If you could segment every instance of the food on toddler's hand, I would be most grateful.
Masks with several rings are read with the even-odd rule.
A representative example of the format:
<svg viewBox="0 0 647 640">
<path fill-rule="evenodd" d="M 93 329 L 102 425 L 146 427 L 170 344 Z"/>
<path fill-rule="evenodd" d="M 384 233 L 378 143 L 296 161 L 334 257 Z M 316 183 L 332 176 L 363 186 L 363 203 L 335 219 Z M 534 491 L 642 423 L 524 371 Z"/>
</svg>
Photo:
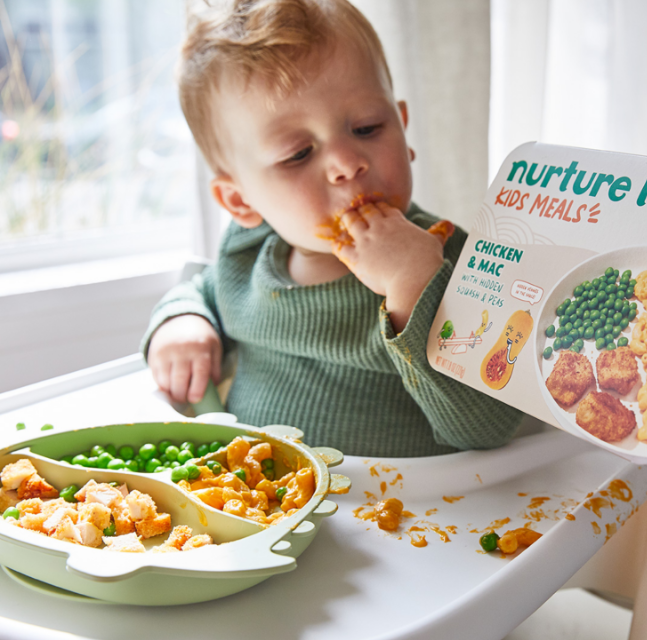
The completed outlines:
<svg viewBox="0 0 647 640">
<path fill-rule="evenodd" d="M 596 363 L 596 368 L 599 385 L 601 389 L 608 390 L 613 390 L 617 392 L 621 395 L 627 394 L 640 379 L 638 368 L 635 355 L 627 346 L 608 351 L 602 352 L 598 357 Z"/>
<path fill-rule="evenodd" d="M 428 231 L 430 233 L 439 236 L 443 245 L 445 245 L 448 240 L 453 234 L 455 230 L 454 224 L 448 220 L 441 220 L 429 226 Z"/>
<path fill-rule="evenodd" d="M 384 530 L 391 531 L 397 530 L 401 522 L 403 507 L 403 503 L 399 500 L 395 498 L 388 498 L 377 503 L 374 510 L 377 523 L 379 528 Z"/>
<path fill-rule="evenodd" d="M 617 442 L 628 436 L 636 426 L 636 418 L 634 412 L 623 405 L 621 401 L 608 393 L 592 391 L 579 403 L 576 414 L 576 421 L 579 426 L 594 436 L 607 442 Z"/>
<path fill-rule="evenodd" d="M 570 351 L 563 351 L 560 356 L 546 382 L 547 389 L 558 404 L 563 407 L 569 407 L 579 401 L 590 386 L 596 384 L 592 366 L 589 360 L 586 356 Z"/>
</svg>

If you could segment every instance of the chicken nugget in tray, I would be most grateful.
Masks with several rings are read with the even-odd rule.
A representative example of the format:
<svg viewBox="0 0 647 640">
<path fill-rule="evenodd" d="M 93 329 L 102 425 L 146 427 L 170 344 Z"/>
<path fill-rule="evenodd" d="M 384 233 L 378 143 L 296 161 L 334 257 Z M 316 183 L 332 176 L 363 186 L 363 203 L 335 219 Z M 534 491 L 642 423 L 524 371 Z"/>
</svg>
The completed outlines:
<svg viewBox="0 0 647 640">
<path fill-rule="evenodd" d="M 636 417 L 633 411 L 624 406 L 621 401 L 608 393 L 591 391 L 580 403 L 577 409 L 576 418 L 577 424 L 592 435 L 607 442 L 617 442 L 630 435 L 636 425 Z"/>
<path fill-rule="evenodd" d="M 596 367 L 598 382 L 601 389 L 617 391 L 620 395 L 626 395 L 640 379 L 638 368 L 635 355 L 629 347 L 620 347 L 616 349 L 608 351 L 603 351 L 598 357 L 596 361 Z"/>
<path fill-rule="evenodd" d="M 569 350 L 561 352 L 559 358 L 547 380 L 546 385 L 551 395 L 561 407 L 570 407 L 581 399 L 588 388 L 595 383 L 595 379 L 591 363 L 586 356 Z"/>
</svg>

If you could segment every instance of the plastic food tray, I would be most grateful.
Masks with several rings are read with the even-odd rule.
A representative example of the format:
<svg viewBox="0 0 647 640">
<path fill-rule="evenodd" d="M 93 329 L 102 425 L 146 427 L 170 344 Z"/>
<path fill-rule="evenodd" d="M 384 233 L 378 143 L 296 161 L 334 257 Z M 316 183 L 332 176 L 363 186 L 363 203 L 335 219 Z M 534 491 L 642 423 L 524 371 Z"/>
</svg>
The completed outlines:
<svg viewBox="0 0 647 640">
<path fill-rule="evenodd" d="M 99 482 L 124 481 L 130 490 L 137 489 L 152 496 L 160 511 L 170 513 L 173 525 L 190 525 L 194 534 L 209 533 L 216 544 L 186 552 L 171 554 L 139 554 L 110 552 L 61 541 L 0 521 L 0 564 L 25 576 L 77 594 L 118 603 L 158 606 L 206 601 L 232 594 L 255 585 L 273 575 L 290 571 L 296 567 L 296 559 L 315 537 L 322 519 L 336 512 L 336 504 L 325 498 L 332 481 L 327 467 L 342 463 L 343 455 L 329 448 L 312 449 L 295 440 L 303 435 L 299 430 L 279 425 L 260 430 L 247 425 L 171 421 L 112 425 L 79 429 L 8 443 L 0 450 L 0 468 L 20 458 L 29 458 L 42 477 L 59 489 L 70 484 L 82 486 L 91 478 Z M 170 472 L 147 474 L 72 466 L 57 460 L 64 455 L 88 449 L 94 444 L 140 445 L 164 439 L 229 442 L 237 436 L 270 442 L 279 474 L 305 467 L 313 468 L 316 480 L 315 493 L 308 503 L 296 513 L 274 525 L 266 527 L 255 522 L 210 507 L 176 485 L 170 480 Z M 144 541 L 148 547 L 161 544 L 161 536 Z M 212 414 L 215 419 L 232 420 L 228 414 Z M 333 475 L 333 484 L 343 484 L 346 479 Z M 20 430 L 13 439 L 20 438 Z"/>
</svg>

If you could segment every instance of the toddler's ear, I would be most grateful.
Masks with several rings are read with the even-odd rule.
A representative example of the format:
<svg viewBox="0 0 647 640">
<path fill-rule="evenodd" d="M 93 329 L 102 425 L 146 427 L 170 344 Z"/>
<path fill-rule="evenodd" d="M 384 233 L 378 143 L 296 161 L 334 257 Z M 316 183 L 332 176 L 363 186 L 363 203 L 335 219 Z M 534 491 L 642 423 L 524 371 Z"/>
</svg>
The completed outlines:
<svg viewBox="0 0 647 640">
<path fill-rule="evenodd" d="M 236 223 L 245 228 L 254 228 L 259 226 L 264 221 L 259 213 L 249 205 L 245 201 L 239 187 L 230 176 L 222 175 L 213 179 L 211 183 L 211 188 L 212 194 L 216 201 L 229 212 Z"/>
</svg>

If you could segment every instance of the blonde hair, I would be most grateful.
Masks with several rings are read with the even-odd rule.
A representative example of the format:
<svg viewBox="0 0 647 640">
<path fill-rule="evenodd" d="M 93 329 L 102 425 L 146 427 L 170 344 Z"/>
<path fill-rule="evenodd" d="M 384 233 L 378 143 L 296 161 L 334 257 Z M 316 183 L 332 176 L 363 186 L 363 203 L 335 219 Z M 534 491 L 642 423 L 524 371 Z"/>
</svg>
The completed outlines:
<svg viewBox="0 0 647 640">
<path fill-rule="evenodd" d="M 192 133 L 206 160 L 217 175 L 226 171 L 225 154 L 219 139 L 214 105 L 224 70 L 249 83 L 252 76 L 261 78 L 278 97 L 288 94 L 304 80 L 298 64 L 314 53 L 318 53 L 342 39 L 358 47 L 379 63 L 391 84 L 391 78 L 383 49 L 377 34 L 364 15 L 347 0 L 219 0 L 216 6 L 206 5 L 204 10 L 194 14 L 190 20 L 188 35 L 183 45 L 177 73 L 181 106 Z"/>
</svg>

